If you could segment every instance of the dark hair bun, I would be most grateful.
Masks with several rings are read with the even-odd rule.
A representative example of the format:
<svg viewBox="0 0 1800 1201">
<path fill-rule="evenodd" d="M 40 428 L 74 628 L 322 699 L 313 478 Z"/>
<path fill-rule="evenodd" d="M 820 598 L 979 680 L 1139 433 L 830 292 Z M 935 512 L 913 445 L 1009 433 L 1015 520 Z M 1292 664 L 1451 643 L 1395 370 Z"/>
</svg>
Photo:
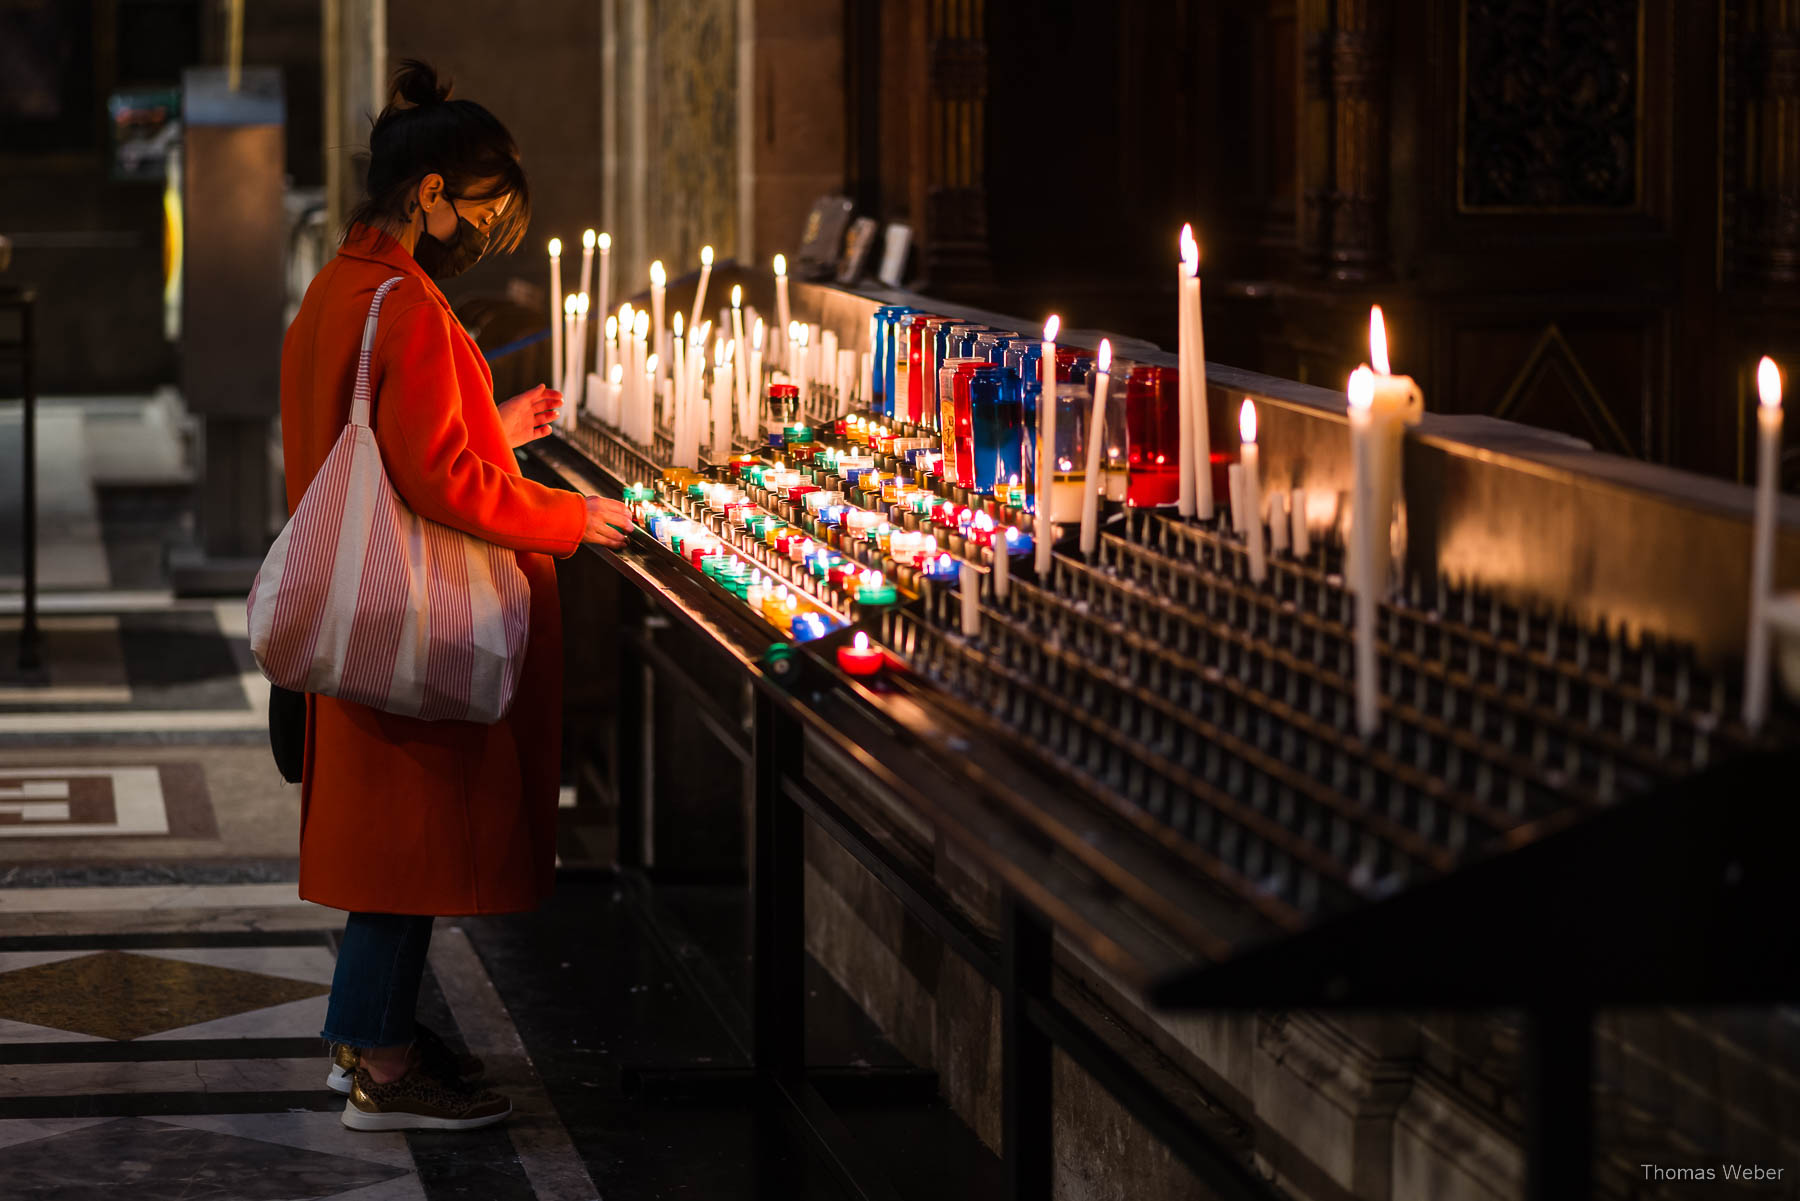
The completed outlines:
<svg viewBox="0 0 1800 1201">
<path fill-rule="evenodd" d="M 425 107 L 450 99 L 453 84 L 447 81 L 440 85 L 436 71 L 430 64 L 414 59 L 406 59 L 401 62 L 393 77 L 390 105 L 397 109 Z"/>
</svg>

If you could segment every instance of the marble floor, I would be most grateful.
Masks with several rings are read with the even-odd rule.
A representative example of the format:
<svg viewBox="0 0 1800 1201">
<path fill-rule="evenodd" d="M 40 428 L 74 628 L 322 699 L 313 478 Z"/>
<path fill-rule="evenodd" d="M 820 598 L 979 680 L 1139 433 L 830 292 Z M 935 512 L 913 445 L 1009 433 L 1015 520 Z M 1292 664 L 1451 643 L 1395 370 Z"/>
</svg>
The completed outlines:
<svg viewBox="0 0 1800 1201">
<path fill-rule="evenodd" d="M 341 1199 L 345 1201 L 615 1201 L 845 1198 L 849 1192 L 796 1128 L 748 1093 L 652 1101 L 628 1089 L 632 1066 L 714 1069 L 742 1066 L 750 996 L 742 888 L 648 885 L 599 872 L 563 871 L 554 900 L 532 915 L 438 920 L 420 1003 L 419 1020 L 487 1062 L 489 1083 L 512 1099 L 516 1112 L 504 1125 L 463 1133 L 353 1133 L 340 1125 L 343 1098 L 327 1089 L 323 1019 L 343 916 L 297 897 L 298 788 L 281 783 L 266 747 L 267 689 L 249 657 L 241 601 L 176 600 L 162 574 L 162 548 L 192 529 L 166 427 L 153 463 L 126 446 L 162 419 L 139 404 L 56 405 L 54 521 L 45 528 L 46 588 L 42 605 L 47 671 L 25 679 L 13 667 L 20 598 L 5 591 L 17 545 L 0 545 L 0 1201 Z M 999 1162 L 940 1102 L 874 1107 L 847 1098 L 838 1115 L 901 1197 L 948 1201 L 1000 1191 Z M 808 1033 L 812 1063 L 906 1066 L 826 973 L 811 963 Z M 570 810 L 563 845 L 579 849 L 578 811 Z M 13 537 L 0 499 L 0 544 Z"/>
</svg>

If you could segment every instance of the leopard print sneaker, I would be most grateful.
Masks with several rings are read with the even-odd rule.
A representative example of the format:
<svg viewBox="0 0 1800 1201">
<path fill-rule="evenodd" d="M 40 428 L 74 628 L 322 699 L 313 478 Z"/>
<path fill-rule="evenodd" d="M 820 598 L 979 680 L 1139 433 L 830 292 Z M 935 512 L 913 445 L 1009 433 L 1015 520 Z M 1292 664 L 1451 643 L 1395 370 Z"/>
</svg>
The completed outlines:
<svg viewBox="0 0 1800 1201">
<path fill-rule="evenodd" d="M 427 1071 L 467 1083 L 478 1081 L 485 1074 L 485 1065 L 479 1057 L 455 1051 L 437 1034 L 422 1024 L 416 1024 L 414 1044 Z M 333 1043 L 331 1049 L 333 1062 L 326 1081 L 327 1088 L 342 1095 L 349 1095 L 353 1087 L 353 1079 L 359 1060 L 358 1049 L 345 1044 Z"/>
<path fill-rule="evenodd" d="M 441 1078 L 426 1071 L 416 1055 L 405 1074 L 387 1083 L 378 1083 L 361 1064 L 354 1072 L 352 1089 L 341 1120 L 346 1128 L 362 1131 L 389 1131 L 414 1129 L 469 1130 L 495 1124 L 512 1114 L 512 1102 L 496 1093 Z"/>
</svg>

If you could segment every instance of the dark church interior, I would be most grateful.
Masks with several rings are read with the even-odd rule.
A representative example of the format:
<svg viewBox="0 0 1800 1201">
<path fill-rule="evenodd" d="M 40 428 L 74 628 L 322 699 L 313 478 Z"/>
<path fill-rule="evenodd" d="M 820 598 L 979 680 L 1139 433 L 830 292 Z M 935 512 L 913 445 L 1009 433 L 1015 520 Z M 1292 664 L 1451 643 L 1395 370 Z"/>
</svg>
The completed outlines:
<svg viewBox="0 0 1800 1201">
<path fill-rule="evenodd" d="M 1784 431 L 1783 390 L 1800 358 L 1800 5 L 1791 0 L 137 0 L 0 0 L 0 1198 L 394 1201 L 961 1201 L 1667 1201 L 1800 1196 L 1800 602 L 1800 438 Z"/>
</svg>

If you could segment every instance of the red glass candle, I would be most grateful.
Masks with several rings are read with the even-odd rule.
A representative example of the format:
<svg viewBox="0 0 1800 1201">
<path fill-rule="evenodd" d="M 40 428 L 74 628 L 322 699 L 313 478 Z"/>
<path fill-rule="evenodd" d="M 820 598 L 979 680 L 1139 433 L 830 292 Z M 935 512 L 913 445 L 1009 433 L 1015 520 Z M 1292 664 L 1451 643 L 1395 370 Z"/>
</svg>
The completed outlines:
<svg viewBox="0 0 1800 1201">
<path fill-rule="evenodd" d="M 973 437 L 973 419 L 970 383 L 976 374 L 996 371 L 997 367 L 992 362 L 959 362 L 954 379 L 955 445 L 955 481 L 960 487 L 973 488 L 976 484 Z"/>
<path fill-rule="evenodd" d="M 928 314 L 916 314 L 905 318 L 909 361 L 908 388 L 906 411 L 908 421 L 916 424 L 924 420 L 924 396 L 926 392 L 923 379 L 924 361 L 923 347 L 927 323 L 932 317 Z"/>
<path fill-rule="evenodd" d="M 870 645 L 866 632 L 858 631 L 851 643 L 837 648 L 837 657 L 840 667 L 849 674 L 866 677 L 871 676 L 880 671 L 884 663 L 884 656 L 881 650 Z"/>
<path fill-rule="evenodd" d="M 1126 378 L 1126 437 L 1129 480 L 1127 495 L 1129 505 L 1144 507 L 1177 503 L 1180 490 L 1180 441 L 1179 370 L 1169 367 L 1139 366 L 1132 369 Z"/>
</svg>

